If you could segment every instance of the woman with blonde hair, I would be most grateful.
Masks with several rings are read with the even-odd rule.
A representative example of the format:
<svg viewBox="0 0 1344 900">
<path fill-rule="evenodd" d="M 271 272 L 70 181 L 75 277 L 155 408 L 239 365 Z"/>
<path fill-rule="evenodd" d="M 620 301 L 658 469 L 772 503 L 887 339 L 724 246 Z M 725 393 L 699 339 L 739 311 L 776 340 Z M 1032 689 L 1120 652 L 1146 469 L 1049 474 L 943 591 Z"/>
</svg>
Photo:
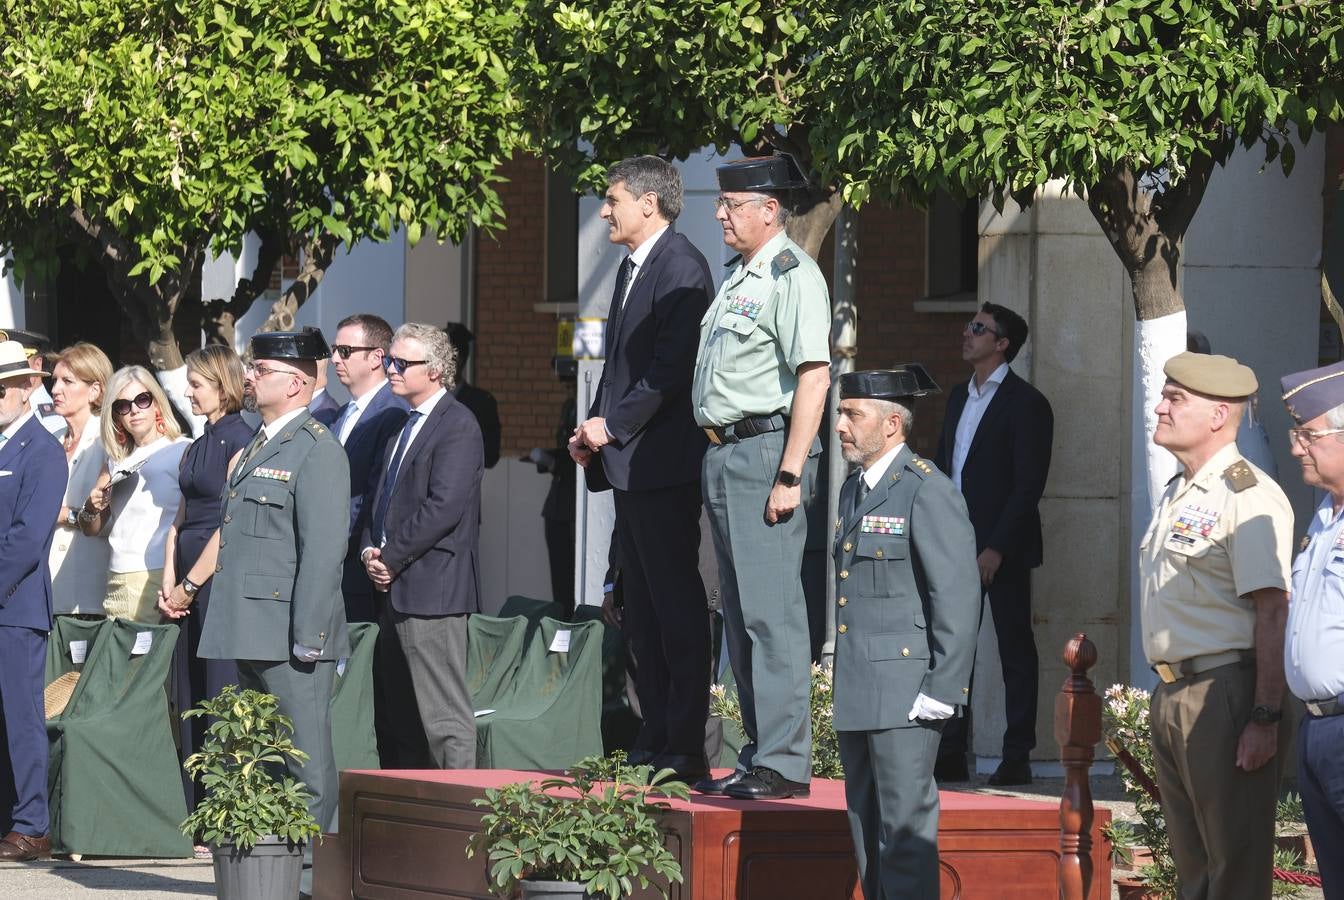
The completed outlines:
<svg viewBox="0 0 1344 900">
<path fill-rule="evenodd" d="M 77 519 L 85 535 L 101 534 L 106 528 L 111 551 L 108 582 L 102 607 L 108 616 L 156 624 L 160 619 L 156 605 L 159 598 L 167 534 L 181 501 L 177 470 L 187 443 L 155 378 L 141 366 L 127 366 L 114 373 L 106 391 L 111 401 L 103 406 L 100 428 L 108 461 Z"/>
<path fill-rule="evenodd" d="M 110 361 L 100 348 L 90 343 L 80 342 L 65 349 L 56 357 L 52 369 L 51 393 L 54 412 L 65 420 L 65 429 L 57 434 L 65 451 L 68 468 L 68 483 L 49 554 L 49 564 L 53 587 L 53 613 L 58 614 L 101 614 L 106 587 L 110 549 L 105 538 L 84 535 L 77 522 L 80 505 L 93 489 L 105 462 L 98 419 L 113 371 Z"/>
</svg>

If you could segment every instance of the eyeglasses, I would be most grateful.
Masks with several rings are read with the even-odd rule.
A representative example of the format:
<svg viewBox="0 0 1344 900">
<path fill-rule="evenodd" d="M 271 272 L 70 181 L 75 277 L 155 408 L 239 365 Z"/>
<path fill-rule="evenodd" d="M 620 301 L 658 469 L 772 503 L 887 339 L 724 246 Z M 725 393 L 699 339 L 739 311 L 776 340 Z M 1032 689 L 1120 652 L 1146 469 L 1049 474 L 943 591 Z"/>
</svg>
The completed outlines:
<svg viewBox="0 0 1344 900">
<path fill-rule="evenodd" d="M 994 334 L 996 338 L 1001 338 L 1002 334 L 995 328 L 983 322 L 977 321 L 971 321 L 966 325 L 966 329 L 973 336 L 980 336 L 988 332 Z"/>
<path fill-rule="evenodd" d="M 407 369 L 414 366 L 426 364 L 428 360 L 408 360 L 403 358 L 388 356 L 384 356 L 383 361 L 384 369 L 393 370 L 398 374 L 404 374 Z"/>
<path fill-rule="evenodd" d="M 1344 428 L 1335 428 L 1316 431 L 1311 429 L 1298 427 L 1289 429 L 1288 433 L 1290 446 L 1300 445 L 1304 447 L 1308 447 L 1317 440 L 1323 437 L 1344 433 Z"/>
<path fill-rule="evenodd" d="M 723 209 L 730 214 L 734 213 L 740 208 L 748 203 L 759 202 L 763 202 L 770 198 L 759 196 L 741 200 L 735 200 L 721 195 L 715 198 L 715 205 L 716 209 Z"/>
<path fill-rule="evenodd" d="M 119 416 L 123 416 L 128 415 L 132 408 L 132 404 L 139 409 L 147 409 L 153 404 L 153 396 L 147 391 L 137 394 L 132 400 L 118 399 L 112 403 L 111 408 L 114 415 Z"/>
<path fill-rule="evenodd" d="M 353 352 L 370 352 L 381 348 L 362 346 L 357 346 L 337 344 L 332 346 L 333 355 L 339 355 L 341 359 L 348 360 Z"/>
<path fill-rule="evenodd" d="M 300 373 L 292 370 L 284 370 L 272 368 L 268 368 L 258 364 L 251 363 L 245 366 L 245 372 L 254 375 L 254 377 L 263 377 L 266 375 L 277 373 L 289 375 L 300 375 Z"/>
<path fill-rule="evenodd" d="M 9 389 L 6 385 L 0 384 L 0 399 L 4 399 Z"/>
</svg>

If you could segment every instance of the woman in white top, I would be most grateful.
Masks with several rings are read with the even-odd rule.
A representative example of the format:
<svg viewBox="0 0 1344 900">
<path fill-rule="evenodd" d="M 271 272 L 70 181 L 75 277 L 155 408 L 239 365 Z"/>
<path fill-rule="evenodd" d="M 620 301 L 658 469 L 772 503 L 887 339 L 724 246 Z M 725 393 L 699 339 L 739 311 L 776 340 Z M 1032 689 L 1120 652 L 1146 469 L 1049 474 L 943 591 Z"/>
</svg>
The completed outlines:
<svg viewBox="0 0 1344 900">
<path fill-rule="evenodd" d="M 77 524 L 78 508 L 92 490 L 105 463 L 98 418 L 113 370 L 108 357 L 94 344 L 79 342 L 62 351 L 53 364 L 51 389 L 54 411 L 66 421 L 65 431 L 57 434 L 63 443 L 68 465 L 68 481 L 64 500 L 59 512 L 49 556 L 49 564 L 53 587 L 53 611 L 57 614 L 102 614 L 110 552 L 107 541 L 101 537 L 84 535 Z"/>
<path fill-rule="evenodd" d="M 180 503 L 178 472 L 181 458 L 189 442 L 183 438 L 163 392 L 152 375 L 140 366 L 118 369 L 109 383 L 107 395 L 114 399 L 102 410 L 101 431 L 108 462 L 78 517 L 84 534 L 99 534 L 110 524 L 106 534 L 111 550 L 107 588 L 102 608 L 108 616 L 158 624 L 157 601 L 162 579 L 166 537 Z"/>
</svg>

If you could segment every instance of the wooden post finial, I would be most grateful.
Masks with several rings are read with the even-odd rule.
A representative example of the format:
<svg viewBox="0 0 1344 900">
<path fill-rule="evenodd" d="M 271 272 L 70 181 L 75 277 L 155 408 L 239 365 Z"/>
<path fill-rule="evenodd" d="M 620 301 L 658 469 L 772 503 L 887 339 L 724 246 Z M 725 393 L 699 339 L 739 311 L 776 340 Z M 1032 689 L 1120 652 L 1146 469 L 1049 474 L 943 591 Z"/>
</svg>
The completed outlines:
<svg viewBox="0 0 1344 900">
<path fill-rule="evenodd" d="M 1055 702 L 1055 734 L 1061 749 L 1061 761 L 1065 771 L 1065 785 L 1060 804 L 1060 834 L 1059 893 L 1061 900 L 1085 900 L 1090 890 L 1093 876 L 1091 855 L 1094 808 L 1090 789 L 1089 774 L 1101 733 L 1101 699 L 1087 673 L 1096 662 L 1098 655 L 1096 645 L 1081 632 L 1074 635 L 1065 645 L 1063 659 L 1069 670 Z"/>
</svg>

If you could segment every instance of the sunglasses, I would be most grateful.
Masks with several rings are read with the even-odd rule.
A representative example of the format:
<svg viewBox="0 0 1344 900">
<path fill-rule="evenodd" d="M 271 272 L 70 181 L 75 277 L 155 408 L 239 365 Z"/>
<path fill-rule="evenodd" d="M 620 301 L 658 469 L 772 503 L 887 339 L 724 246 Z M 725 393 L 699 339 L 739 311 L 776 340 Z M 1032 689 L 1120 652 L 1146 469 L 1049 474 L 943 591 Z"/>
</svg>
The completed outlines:
<svg viewBox="0 0 1344 900">
<path fill-rule="evenodd" d="M 331 347 L 333 354 L 338 354 L 342 360 L 348 360 L 353 352 L 370 352 L 380 348 L 373 347 L 346 345 L 338 344 Z"/>
<path fill-rule="evenodd" d="M 426 364 L 428 360 L 408 360 L 403 358 L 388 356 L 383 357 L 383 364 L 385 369 L 394 370 L 398 374 L 404 374 L 407 369 L 414 366 Z"/>
<path fill-rule="evenodd" d="M 974 336 L 980 336 L 988 332 L 994 334 L 997 338 L 1002 337 L 1000 332 L 988 324 L 978 321 L 972 321 L 967 324 L 966 329 Z"/>
<path fill-rule="evenodd" d="M 126 416 L 131 410 L 133 405 L 142 410 L 147 409 L 153 404 L 153 396 L 147 391 L 136 395 L 132 400 L 120 399 L 114 401 L 111 405 L 112 412 L 116 416 Z"/>
</svg>

